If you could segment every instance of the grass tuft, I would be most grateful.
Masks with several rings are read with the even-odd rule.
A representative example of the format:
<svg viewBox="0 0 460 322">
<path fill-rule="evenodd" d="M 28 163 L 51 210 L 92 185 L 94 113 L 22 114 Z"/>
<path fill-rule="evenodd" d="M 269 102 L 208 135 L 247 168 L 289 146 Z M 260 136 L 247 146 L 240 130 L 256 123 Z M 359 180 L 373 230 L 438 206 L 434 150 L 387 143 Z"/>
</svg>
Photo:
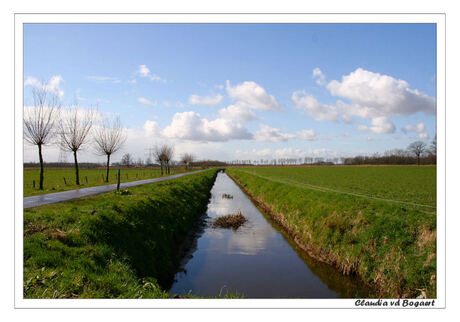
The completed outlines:
<svg viewBox="0 0 460 322">
<path fill-rule="evenodd" d="M 237 214 L 231 214 L 224 216 L 219 217 L 213 222 L 212 226 L 215 228 L 231 228 L 234 230 L 236 230 L 248 220 L 242 215 L 241 210 L 238 210 Z"/>
</svg>

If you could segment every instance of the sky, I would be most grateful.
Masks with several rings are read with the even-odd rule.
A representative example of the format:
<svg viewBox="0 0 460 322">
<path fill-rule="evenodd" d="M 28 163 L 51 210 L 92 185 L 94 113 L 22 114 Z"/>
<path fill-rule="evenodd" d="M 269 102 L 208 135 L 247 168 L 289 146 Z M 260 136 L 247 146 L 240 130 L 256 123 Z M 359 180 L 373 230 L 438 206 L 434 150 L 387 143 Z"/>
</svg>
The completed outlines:
<svg viewBox="0 0 460 322">
<path fill-rule="evenodd" d="M 378 153 L 397 148 L 404 149 L 413 141 L 420 140 L 429 144 L 436 134 L 436 24 L 24 24 L 24 107 L 32 107 L 31 91 L 41 82 L 58 95 L 64 107 L 76 103 L 83 109 L 97 108 L 98 120 L 119 115 L 128 138 L 122 150 L 113 156 L 114 161 L 119 161 L 124 153 L 129 153 L 136 159 L 147 159 L 149 148 L 166 143 L 174 146 L 176 159 L 183 153 L 193 153 L 197 159 L 244 160 L 315 157 L 331 158 Z M 44 161 L 52 162 L 71 157 L 61 153 L 56 145 L 44 147 Z M 90 145 L 79 153 L 79 161 L 103 161 Z M 24 161 L 38 161 L 37 147 L 24 143 Z"/>
</svg>

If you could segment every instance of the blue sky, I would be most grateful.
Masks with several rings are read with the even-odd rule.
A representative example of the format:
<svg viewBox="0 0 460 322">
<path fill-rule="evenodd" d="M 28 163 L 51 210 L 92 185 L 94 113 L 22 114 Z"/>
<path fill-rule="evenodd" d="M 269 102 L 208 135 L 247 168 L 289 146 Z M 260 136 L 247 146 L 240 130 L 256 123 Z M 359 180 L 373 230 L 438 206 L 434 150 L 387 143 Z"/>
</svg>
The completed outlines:
<svg viewBox="0 0 460 322">
<path fill-rule="evenodd" d="M 430 143 L 436 132 L 436 26 L 432 24 L 25 24 L 24 29 L 24 74 L 25 106 L 31 105 L 30 92 L 39 80 L 45 82 L 60 95 L 64 105 L 73 103 L 76 97 L 83 108 L 97 106 L 101 118 L 115 113 L 120 115 L 128 137 L 127 144 L 114 160 L 128 152 L 145 160 L 147 148 L 166 142 L 175 145 L 176 155 L 192 151 L 198 158 L 227 160 L 238 159 L 265 159 L 308 156 L 333 157 L 380 152 L 395 148 L 405 148 L 411 142 L 419 139 Z M 59 150 L 50 145 L 45 150 L 45 157 L 50 161 L 58 160 Z M 36 161 L 36 147 L 25 146 L 24 161 Z M 89 148 L 79 159 L 87 161 L 100 160 Z"/>
</svg>

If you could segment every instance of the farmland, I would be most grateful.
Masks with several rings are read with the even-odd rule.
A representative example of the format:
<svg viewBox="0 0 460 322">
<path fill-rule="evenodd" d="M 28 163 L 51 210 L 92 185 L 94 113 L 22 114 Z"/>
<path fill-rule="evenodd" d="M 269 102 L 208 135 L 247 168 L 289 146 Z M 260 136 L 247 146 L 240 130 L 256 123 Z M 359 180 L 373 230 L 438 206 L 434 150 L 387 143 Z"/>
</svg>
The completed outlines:
<svg viewBox="0 0 460 322">
<path fill-rule="evenodd" d="M 170 296 L 161 286 L 170 282 L 177 264 L 177 247 L 205 209 L 217 170 L 210 170 L 202 173 L 168 181 L 129 188 L 121 193 L 112 192 L 92 197 L 24 210 L 24 298 L 166 298 Z"/>
<path fill-rule="evenodd" d="M 356 274 L 365 282 L 378 290 L 381 296 L 392 297 L 415 297 L 419 296 L 436 297 L 436 166 L 419 167 L 406 166 L 382 167 L 298 167 L 230 168 L 226 170 L 254 200 L 263 208 L 293 237 L 297 244 L 314 257 L 337 267 L 345 274 Z"/>
<path fill-rule="evenodd" d="M 24 197 L 49 193 L 76 189 L 109 184 L 113 184 L 117 183 L 117 173 L 115 169 L 111 169 L 108 183 L 105 182 L 106 168 L 96 169 L 80 169 L 80 185 L 75 185 L 75 173 L 74 169 L 67 169 L 45 168 L 44 190 L 38 190 L 39 174 L 39 169 L 26 169 L 24 171 Z M 152 168 L 122 168 L 121 173 L 120 182 L 126 182 L 147 179 L 156 178 L 161 176 L 160 169 Z M 179 169 L 171 169 L 171 175 L 183 172 L 183 168 Z"/>
</svg>

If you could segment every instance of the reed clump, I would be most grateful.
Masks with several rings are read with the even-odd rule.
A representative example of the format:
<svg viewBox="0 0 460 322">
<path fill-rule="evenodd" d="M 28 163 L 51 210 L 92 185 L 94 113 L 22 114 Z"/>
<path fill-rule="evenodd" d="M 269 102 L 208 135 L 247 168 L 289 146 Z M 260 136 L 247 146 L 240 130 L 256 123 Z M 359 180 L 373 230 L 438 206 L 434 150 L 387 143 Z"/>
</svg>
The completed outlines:
<svg viewBox="0 0 460 322">
<path fill-rule="evenodd" d="M 239 211 L 235 214 L 231 214 L 224 216 L 222 216 L 218 218 L 214 221 L 212 226 L 215 228 L 231 228 L 235 230 L 236 230 L 248 220 L 242 215 L 241 210 L 237 210 Z"/>
</svg>

